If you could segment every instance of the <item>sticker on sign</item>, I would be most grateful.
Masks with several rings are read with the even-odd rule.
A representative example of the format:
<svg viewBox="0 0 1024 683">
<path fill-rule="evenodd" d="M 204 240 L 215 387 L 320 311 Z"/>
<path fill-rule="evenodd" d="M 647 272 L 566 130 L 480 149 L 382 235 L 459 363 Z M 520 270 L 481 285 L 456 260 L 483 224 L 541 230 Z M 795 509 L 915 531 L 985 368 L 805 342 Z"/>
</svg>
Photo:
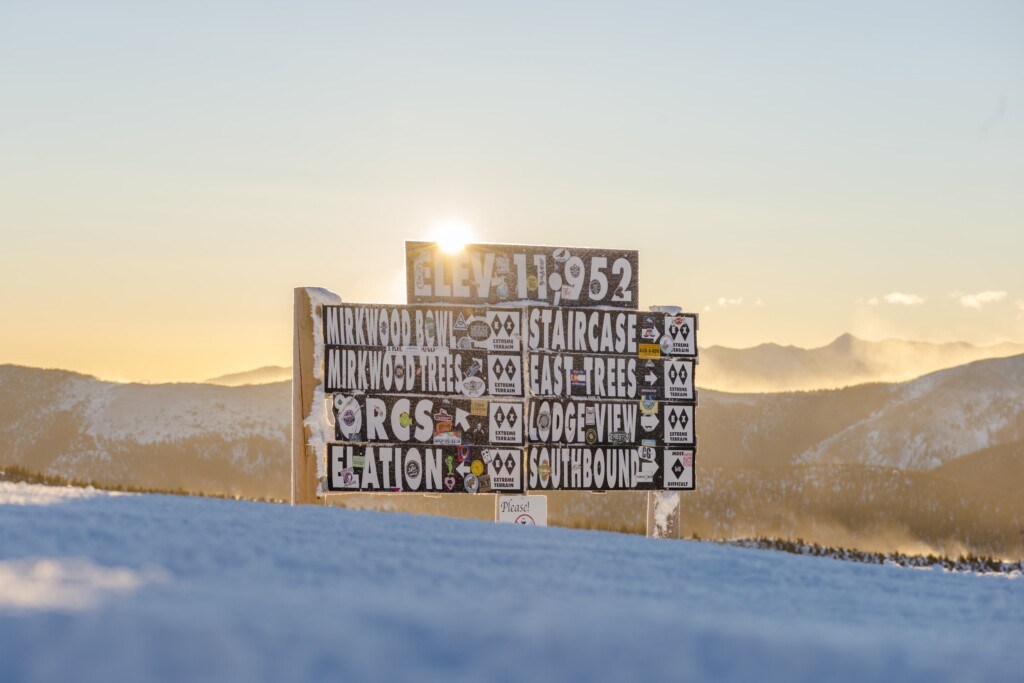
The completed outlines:
<svg viewBox="0 0 1024 683">
<path fill-rule="evenodd" d="M 499 496 L 496 501 L 496 521 L 500 523 L 508 523 L 526 526 L 547 526 L 547 497 L 543 495 L 518 495 L 514 496 Z"/>
</svg>

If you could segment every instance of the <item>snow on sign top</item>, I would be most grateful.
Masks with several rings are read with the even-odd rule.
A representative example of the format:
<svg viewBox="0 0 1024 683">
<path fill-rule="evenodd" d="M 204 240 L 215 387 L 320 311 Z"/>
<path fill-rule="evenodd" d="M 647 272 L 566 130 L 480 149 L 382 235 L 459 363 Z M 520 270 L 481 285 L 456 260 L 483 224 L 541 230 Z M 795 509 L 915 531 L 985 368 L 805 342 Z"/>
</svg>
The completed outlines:
<svg viewBox="0 0 1024 683">
<path fill-rule="evenodd" d="M 638 252 L 634 250 L 618 250 L 497 244 L 469 244 L 457 253 L 446 253 L 434 242 L 406 241 L 407 303 L 412 304 L 435 303 L 464 304 L 543 304 L 572 307 L 636 308 L 638 300 Z"/>
</svg>

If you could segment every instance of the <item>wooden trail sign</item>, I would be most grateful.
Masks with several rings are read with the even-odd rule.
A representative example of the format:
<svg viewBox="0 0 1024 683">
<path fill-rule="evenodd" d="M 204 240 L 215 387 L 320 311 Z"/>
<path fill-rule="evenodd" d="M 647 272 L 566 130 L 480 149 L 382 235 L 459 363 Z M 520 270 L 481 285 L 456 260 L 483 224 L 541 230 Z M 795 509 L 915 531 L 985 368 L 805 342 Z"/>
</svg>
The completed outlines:
<svg viewBox="0 0 1024 683">
<path fill-rule="evenodd" d="M 349 304 L 323 289 L 297 288 L 294 296 L 292 488 L 293 503 L 314 503 L 331 492 L 372 492 L 448 494 L 514 494 L 550 490 L 675 492 L 695 487 L 698 316 L 673 307 L 638 311 L 639 264 L 637 251 L 499 244 L 471 244 L 458 254 L 446 254 L 434 243 L 406 242 L 407 305 Z"/>
</svg>

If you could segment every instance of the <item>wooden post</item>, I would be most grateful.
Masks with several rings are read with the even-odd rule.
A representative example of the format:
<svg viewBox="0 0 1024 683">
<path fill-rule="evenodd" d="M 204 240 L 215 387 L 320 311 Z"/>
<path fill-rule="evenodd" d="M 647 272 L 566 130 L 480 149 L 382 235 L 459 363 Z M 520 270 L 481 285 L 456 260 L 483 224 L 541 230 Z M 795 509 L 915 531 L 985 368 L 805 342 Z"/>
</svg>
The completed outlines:
<svg viewBox="0 0 1024 683">
<path fill-rule="evenodd" d="M 656 538 L 679 538 L 680 532 L 680 493 L 676 491 L 649 491 L 647 497 L 648 502 L 647 511 L 646 536 Z"/>
<path fill-rule="evenodd" d="M 314 347 L 311 302 L 307 288 L 294 288 L 292 411 L 292 441 L 291 456 L 292 460 L 291 501 L 292 505 L 317 503 L 316 489 L 317 485 L 317 453 L 308 447 L 310 431 L 304 424 L 306 416 L 310 414 L 316 381 L 313 365 Z"/>
</svg>

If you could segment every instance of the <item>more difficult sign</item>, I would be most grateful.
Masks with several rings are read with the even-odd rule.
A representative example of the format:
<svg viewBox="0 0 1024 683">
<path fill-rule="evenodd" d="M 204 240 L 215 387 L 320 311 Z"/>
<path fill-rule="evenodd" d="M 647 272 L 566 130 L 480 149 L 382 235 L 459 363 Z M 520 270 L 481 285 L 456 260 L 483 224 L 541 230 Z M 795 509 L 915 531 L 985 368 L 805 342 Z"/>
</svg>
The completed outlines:
<svg viewBox="0 0 1024 683">
<path fill-rule="evenodd" d="M 297 376 L 302 459 L 314 459 L 317 492 L 370 492 L 452 494 L 521 494 L 531 491 L 690 490 L 695 486 L 697 396 L 694 381 L 697 364 L 698 315 L 671 306 L 638 311 L 638 255 L 636 251 L 498 244 L 470 244 L 457 253 L 446 253 L 434 242 L 406 242 L 407 305 L 349 304 L 322 290 L 296 290 L 296 357 L 305 349 L 313 378 Z M 305 292 L 308 312 L 299 311 L 299 291 Z M 293 482 L 306 476 L 297 461 Z"/>
</svg>

